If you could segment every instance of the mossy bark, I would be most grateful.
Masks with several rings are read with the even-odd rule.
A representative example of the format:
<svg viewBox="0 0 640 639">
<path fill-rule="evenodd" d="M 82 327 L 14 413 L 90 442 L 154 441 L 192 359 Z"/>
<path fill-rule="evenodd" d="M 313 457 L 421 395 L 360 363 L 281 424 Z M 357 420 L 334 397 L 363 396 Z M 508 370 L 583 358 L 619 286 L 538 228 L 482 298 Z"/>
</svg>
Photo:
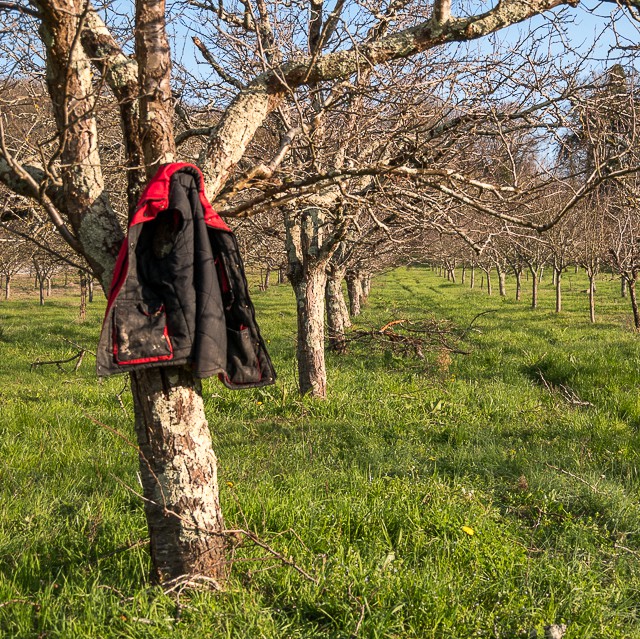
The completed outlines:
<svg viewBox="0 0 640 639">
<path fill-rule="evenodd" d="M 222 583 L 228 572 L 226 557 L 227 547 L 218 489 L 217 464 L 202 400 L 200 385 L 186 369 L 178 368 L 150 369 L 131 374 L 135 414 L 136 433 L 139 447 L 140 469 L 147 522 L 149 530 L 153 580 L 162 582 L 185 575 L 203 575 Z"/>
</svg>

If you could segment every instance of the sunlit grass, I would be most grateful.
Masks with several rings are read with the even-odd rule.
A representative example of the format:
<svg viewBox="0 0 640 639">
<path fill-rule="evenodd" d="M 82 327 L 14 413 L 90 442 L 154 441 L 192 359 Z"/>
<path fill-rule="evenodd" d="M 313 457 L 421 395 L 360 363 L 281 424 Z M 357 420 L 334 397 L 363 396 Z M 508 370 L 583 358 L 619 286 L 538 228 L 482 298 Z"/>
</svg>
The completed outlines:
<svg viewBox="0 0 640 639">
<path fill-rule="evenodd" d="M 618 281 L 598 281 L 598 324 L 589 324 L 585 277 L 566 273 L 565 312 L 555 315 L 550 279 L 545 278 L 537 311 L 513 300 L 514 282 L 509 282 L 507 299 L 447 282 L 424 268 L 397 270 L 375 280 L 369 304 L 357 325 L 378 328 L 393 317 L 448 319 L 463 329 L 482 311 L 462 345 L 472 354 L 422 361 L 353 345 L 346 356 L 328 355 L 329 399 L 325 402 L 297 397 L 295 378 L 295 306 L 289 286 L 254 292 L 260 323 L 280 376 L 276 386 L 244 392 L 230 392 L 215 380 L 204 383 L 205 402 L 220 466 L 223 504 L 228 526 L 247 526 L 318 579 L 317 585 L 250 546 L 239 549 L 227 592 L 184 595 L 178 601 L 149 586 L 143 505 L 124 485 L 138 489 L 136 453 L 127 443 L 91 420 L 101 421 L 132 439 L 132 407 L 124 376 L 97 383 L 89 354 L 78 372 L 61 372 L 51 365 L 30 370 L 30 362 L 68 357 L 80 346 L 95 348 L 104 303 L 91 305 L 87 322 L 78 323 L 78 300 L 60 295 L 39 308 L 36 295 L 0 304 L 0 634 L 9 637 L 435 637 L 524 637 L 550 623 L 567 623 L 569 637 L 640 637 L 640 517 L 638 459 L 640 341 L 630 329 L 628 301 L 620 298 Z"/>
</svg>

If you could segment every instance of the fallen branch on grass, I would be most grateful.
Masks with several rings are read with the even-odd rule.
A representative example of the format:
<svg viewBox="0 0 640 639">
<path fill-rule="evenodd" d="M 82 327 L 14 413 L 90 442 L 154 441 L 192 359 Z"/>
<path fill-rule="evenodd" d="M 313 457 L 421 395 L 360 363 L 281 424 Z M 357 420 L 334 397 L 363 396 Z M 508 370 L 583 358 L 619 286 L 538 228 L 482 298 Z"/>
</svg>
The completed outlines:
<svg viewBox="0 0 640 639">
<path fill-rule="evenodd" d="M 77 372 L 84 358 L 85 353 L 88 352 L 84 349 L 82 349 L 74 355 L 65 359 L 43 361 L 37 360 L 29 365 L 31 370 L 32 370 L 38 366 L 55 365 L 64 372 L 68 372 L 61 365 L 69 362 L 76 361 L 73 372 Z"/>
<path fill-rule="evenodd" d="M 55 365 L 63 372 L 68 372 L 63 368 L 62 364 L 76 361 L 75 365 L 72 372 L 77 372 L 83 361 L 85 354 L 89 353 L 95 357 L 97 353 L 69 339 L 62 337 L 62 341 L 66 342 L 78 350 L 75 354 L 68 358 L 64 359 L 42 361 L 38 359 L 30 364 L 30 369 L 33 370 L 36 366 Z M 47 335 L 51 336 L 53 335 L 49 334 Z"/>
</svg>

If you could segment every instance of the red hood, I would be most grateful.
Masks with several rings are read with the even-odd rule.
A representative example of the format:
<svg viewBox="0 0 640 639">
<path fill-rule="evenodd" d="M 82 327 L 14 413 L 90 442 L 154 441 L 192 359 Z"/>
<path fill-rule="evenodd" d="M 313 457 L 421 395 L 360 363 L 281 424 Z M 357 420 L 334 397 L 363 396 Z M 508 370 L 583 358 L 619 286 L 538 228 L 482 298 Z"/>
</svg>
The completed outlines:
<svg viewBox="0 0 640 639">
<path fill-rule="evenodd" d="M 197 173 L 198 178 L 200 200 L 203 207 L 205 223 L 210 227 L 230 232 L 230 229 L 218 214 L 213 210 L 204 193 L 204 179 L 200 170 L 197 166 L 189 163 L 171 163 L 161 165 L 142 193 L 135 212 L 129 226 L 131 226 L 154 219 L 158 213 L 166 209 L 168 205 L 169 188 L 172 175 L 178 171 L 187 169 L 191 172 Z"/>
<path fill-rule="evenodd" d="M 171 176 L 178 171 L 187 169 L 193 173 L 197 173 L 200 199 L 204 212 L 204 220 L 209 227 L 224 231 L 232 231 L 213 209 L 207 199 L 204 192 L 204 180 L 200 169 L 195 165 L 188 163 L 171 163 L 162 165 L 148 183 L 141 196 L 129 227 L 153 220 L 160 212 L 167 209 Z M 128 269 L 128 242 L 126 238 L 121 246 L 114 270 L 108 298 L 106 319 L 109 309 L 112 305 L 126 277 Z"/>
</svg>

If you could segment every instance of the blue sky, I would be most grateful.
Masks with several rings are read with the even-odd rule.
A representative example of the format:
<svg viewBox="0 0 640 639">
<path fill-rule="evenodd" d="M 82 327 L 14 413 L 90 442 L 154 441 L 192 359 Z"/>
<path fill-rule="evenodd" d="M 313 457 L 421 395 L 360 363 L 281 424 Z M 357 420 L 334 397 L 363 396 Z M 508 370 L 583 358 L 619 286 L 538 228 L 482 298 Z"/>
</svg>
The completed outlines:
<svg viewBox="0 0 640 639">
<path fill-rule="evenodd" d="M 558 56 L 567 55 L 567 44 L 576 49 L 576 55 L 588 54 L 590 61 L 589 67 L 597 70 L 610 66 L 622 56 L 628 62 L 631 52 L 622 52 L 617 45 L 628 46 L 640 45 L 640 22 L 636 22 L 631 18 L 626 10 L 620 10 L 616 4 L 607 2 L 582 2 L 578 8 L 566 7 L 503 30 L 493 36 L 508 46 L 510 42 L 516 42 L 524 34 L 551 24 L 554 15 L 569 18 L 564 25 L 567 39 L 564 43 L 558 34 L 550 48 L 551 53 Z M 487 38 L 480 46 L 486 48 L 491 38 Z"/>
</svg>

